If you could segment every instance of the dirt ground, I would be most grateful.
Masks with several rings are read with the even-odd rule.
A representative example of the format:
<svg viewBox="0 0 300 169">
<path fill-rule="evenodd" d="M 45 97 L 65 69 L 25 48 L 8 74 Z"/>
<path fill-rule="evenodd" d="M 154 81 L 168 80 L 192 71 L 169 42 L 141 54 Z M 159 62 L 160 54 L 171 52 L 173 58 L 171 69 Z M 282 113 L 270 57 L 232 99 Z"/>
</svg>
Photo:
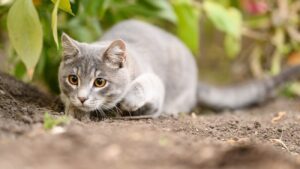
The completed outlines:
<svg viewBox="0 0 300 169">
<path fill-rule="evenodd" d="M 180 116 L 176 118 L 169 117 L 156 119 L 128 120 L 107 119 L 98 121 L 83 122 L 73 119 L 68 124 L 56 129 L 63 129 L 63 132 L 46 131 L 43 126 L 43 118 L 45 111 L 56 117 L 62 116 L 54 98 L 39 91 L 35 88 L 18 81 L 0 72 L 0 169 L 75 169 L 101 168 L 140 169 L 170 169 L 196 168 L 209 169 L 248 169 L 252 168 L 261 169 L 300 169 L 300 100 L 276 99 L 262 106 L 245 110 L 217 113 L 205 111 Z"/>
</svg>

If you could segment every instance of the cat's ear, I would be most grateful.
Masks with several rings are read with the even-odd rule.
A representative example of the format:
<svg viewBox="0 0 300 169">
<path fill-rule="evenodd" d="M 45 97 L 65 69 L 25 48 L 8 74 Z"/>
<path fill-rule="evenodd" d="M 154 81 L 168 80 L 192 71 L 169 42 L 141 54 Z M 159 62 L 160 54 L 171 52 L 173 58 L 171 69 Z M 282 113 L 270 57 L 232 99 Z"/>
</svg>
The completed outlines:
<svg viewBox="0 0 300 169">
<path fill-rule="evenodd" d="M 76 57 L 79 52 L 79 49 L 77 45 L 77 42 L 70 37 L 65 33 L 63 33 L 61 37 L 63 52 L 63 60 L 65 60 L 65 61 L 73 58 Z"/>
<path fill-rule="evenodd" d="M 109 66 L 113 68 L 121 68 L 123 67 L 126 60 L 126 45 L 124 41 L 122 40 L 116 40 L 112 42 L 106 50 L 103 57 L 105 63 Z"/>
</svg>

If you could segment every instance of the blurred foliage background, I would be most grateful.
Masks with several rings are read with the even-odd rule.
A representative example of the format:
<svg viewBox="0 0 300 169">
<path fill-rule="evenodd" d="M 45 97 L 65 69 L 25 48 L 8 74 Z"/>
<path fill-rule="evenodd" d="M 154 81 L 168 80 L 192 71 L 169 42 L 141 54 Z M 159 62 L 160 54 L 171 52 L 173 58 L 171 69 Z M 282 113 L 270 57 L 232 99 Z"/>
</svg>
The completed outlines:
<svg viewBox="0 0 300 169">
<path fill-rule="evenodd" d="M 60 59 L 60 34 L 65 32 L 79 41 L 90 42 L 96 41 L 103 33 L 113 25 L 123 20 L 133 18 L 142 20 L 156 25 L 179 37 L 193 52 L 200 68 L 201 79 L 215 83 L 230 83 L 244 80 L 251 77 L 260 78 L 266 75 L 277 74 L 281 69 L 283 65 L 291 65 L 300 63 L 300 20 L 300 0 L 0 0 L 0 63 L 1 69 L 12 74 L 18 78 L 28 81 L 32 80 L 54 93 L 58 93 L 57 72 Z M 289 88 L 289 93 L 300 93 L 299 84 L 293 83 Z"/>
</svg>

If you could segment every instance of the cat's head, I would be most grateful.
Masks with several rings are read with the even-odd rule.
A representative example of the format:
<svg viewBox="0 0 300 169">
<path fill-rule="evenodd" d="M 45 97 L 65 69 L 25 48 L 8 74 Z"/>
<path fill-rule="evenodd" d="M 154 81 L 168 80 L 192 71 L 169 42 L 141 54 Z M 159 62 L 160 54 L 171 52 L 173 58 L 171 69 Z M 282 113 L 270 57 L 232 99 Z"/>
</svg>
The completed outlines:
<svg viewBox="0 0 300 169">
<path fill-rule="evenodd" d="M 118 40 L 106 43 L 92 44 L 81 43 L 74 40 L 65 34 L 63 34 L 62 37 L 63 56 L 59 70 L 59 82 L 61 91 L 72 106 L 80 110 L 87 112 L 99 109 L 107 109 L 111 108 L 117 104 L 123 96 L 128 85 L 130 77 L 126 64 L 126 46 L 124 41 Z"/>
</svg>

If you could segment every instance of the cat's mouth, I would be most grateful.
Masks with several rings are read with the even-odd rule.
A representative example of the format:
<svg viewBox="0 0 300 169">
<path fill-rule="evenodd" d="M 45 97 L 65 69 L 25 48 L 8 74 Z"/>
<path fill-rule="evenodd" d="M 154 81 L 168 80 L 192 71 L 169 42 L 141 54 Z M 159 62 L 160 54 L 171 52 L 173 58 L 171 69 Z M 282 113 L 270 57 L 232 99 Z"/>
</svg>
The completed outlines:
<svg viewBox="0 0 300 169">
<path fill-rule="evenodd" d="M 79 106 L 75 106 L 80 110 L 86 112 L 90 112 L 96 110 L 96 108 L 84 105 L 77 105 Z"/>
<path fill-rule="evenodd" d="M 71 104 L 77 109 L 83 112 L 91 112 L 97 110 L 102 103 L 102 100 L 90 100 L 92 99 L 88 100 L 83 103 L 82 103 L 78 100 L 71 100 Z"/>
</svg>

